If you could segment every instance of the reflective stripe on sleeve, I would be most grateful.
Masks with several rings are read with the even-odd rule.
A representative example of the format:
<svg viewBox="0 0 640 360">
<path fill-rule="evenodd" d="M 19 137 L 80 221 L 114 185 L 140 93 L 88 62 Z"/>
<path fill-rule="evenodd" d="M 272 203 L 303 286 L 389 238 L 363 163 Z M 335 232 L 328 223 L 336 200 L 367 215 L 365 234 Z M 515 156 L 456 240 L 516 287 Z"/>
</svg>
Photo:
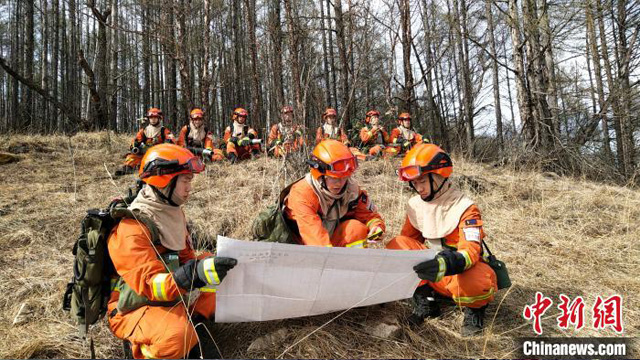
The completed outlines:
<svg viewBox="0 0 640 360">
<path fill-rule="evenodd" d="M 203 264 L 203 268 L 205 275 L 208 284 L 212 285 L 216 285 L 220 284 L 220 280 L 217 272 L 215 268 L 214 258 L 211 257 L 209 258 L 204 259 Z"/>
<path fill-rule="evenodd" d="M 161 273 L 154 276 L 152 282 L 152 286 L 153 294 L 155 298 L 161 301 L 168 301 L 169 299 L 167 295 L 166 288 L 166 280 L 169 275 L 168 273 Z"/>
<path fill-rule="evenodd" d="M 466 270 L 470 268 L 472 266 L 472 262 L 470 256 L 466 250 L 460 250 L 459 253 L 461 253 L 463 256 L 465 260 L 465 265 L 464 269 Z"/>
<path fill-rule="evenodd" d="M 366 240 L 359 240 L 345 245 L 345 247 L 354 248 L 366 248 Z"/>
</svg>

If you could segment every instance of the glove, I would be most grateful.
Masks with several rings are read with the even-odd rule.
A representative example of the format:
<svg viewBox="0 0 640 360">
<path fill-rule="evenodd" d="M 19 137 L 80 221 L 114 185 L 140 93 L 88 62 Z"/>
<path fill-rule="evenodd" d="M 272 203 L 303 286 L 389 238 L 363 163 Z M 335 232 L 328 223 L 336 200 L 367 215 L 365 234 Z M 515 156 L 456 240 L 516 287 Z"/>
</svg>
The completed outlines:
<svg viewBox="0 0 640 360">
<path fill-rule="evenodd" d="M 188 261 L 180 267 L 173 273 L 173 277 L 176 283 L 179 287 L 188 291 L 192 288 L 199 288 L 205 286 L 206 282 L 201 281 L 197 274 L 196 269 L 198 261 L 193 259 Z"/>
<path fill-rule="evenodd" d="M 275 140 L 275 143 L 274 141 L 275 146 L 281 145 L 283 143 L 282 141 L 278 139 L 279 140 Z"/>
<path fill-rule="evenodd" d="M 371 228 L 367 236 L 367 240 L 372 241 L 370 242 L 375 242 L 382 236 L 383 232 L 382 227 L 377 225 Z"/>
<path fill-rule="evenodd" d="M 206 149 L 202 151 L 203 158 L 204 157 L 211 158 L 212 154 L 212 150 L 208 149 Z"/>
<path fill-rule="evenodd" d="M 403 148 L 407 149 L 411 146 L 411 142 L 410 141 L 406 141 L 402 144 Z"/>
<path fill-rule="evenodd" d="M 251 133 L 248 133 L 247 136 L 250 140 L 253 140 L 255 138 L 255 134 Z"/>
<path fill-rule="evenodd" d="M 232 152 L 228 154 L 228 157 L 231 163 L 234 164 L 236 163 L 237 159 L 237 155 L 234 153 Z"/>
<path fill-rule="evenodd" d="M 466 262 L 464 257 L 460 252 L 448 250 L 444 250 L 437 254 L 435 258 L 421 263 L 413 267 L 419 278 L 433 282 L 438 282 L 445 276 L 449 276 L 462 273 L 465 269 Z"/>
<path fill-rule="evenodd" d="M 197 270 L 198 278 L 208 285 L 219 285 L 226 276 L 228 271 L 232 269 L 237 264 L 237 260 L 233 258 L 223 257 L 215 257 L 211 256 L 198 261 Z"/>
<path fill-rule="evenodd" d="M 238 145 L 241 146 L 246 146 L 251 144 L 251 139 L 248 137 L 246 137 L 240 140 L 239 139 Z"/>
<path fill-rule="evenodd" d="M 235 136 L 231 137 L 230 137 L 229 141 L 235 144 L 238 144 L 239 138 Z"/>
</svg>

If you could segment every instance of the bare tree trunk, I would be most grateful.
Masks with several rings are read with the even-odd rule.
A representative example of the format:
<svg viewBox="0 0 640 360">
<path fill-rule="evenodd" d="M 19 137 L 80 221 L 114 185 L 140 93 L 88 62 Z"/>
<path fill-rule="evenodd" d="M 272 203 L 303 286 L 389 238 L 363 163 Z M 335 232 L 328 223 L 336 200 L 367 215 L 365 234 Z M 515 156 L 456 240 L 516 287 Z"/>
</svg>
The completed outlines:
<svg viewBox="0 0 640 360">
<path fill-rule="evenodd" d="M 600 64 L 600 58 L 597 47 L 597 40 L 594 23 L 593 12 L 593 5 L 592 0 L 587 0 L 585 4 L 586 24 L 588 41 L 589 41 L 591 57 L 593 61 L 593 68 L 595 73 L 596 87 L 598 96 L 599 108 L 598 114 L 594 113 L 594 115 L 599 117 L 601 122 L 603 143 L 606 161 L 612 162 L 612 156 L 609 135 L 609 129 L 607 115 L 607 109 L 608 105 L 605 101 L 603 83 L 603 79 Z"/>
<path fill-rule="evenodd" d="M 341 99 L 342 114 L 340 123 L 345 125 L 347 131 L 351 129 L 350 113 L 349 109 L 350 105 L 349 86 L 349 63 L 346 45 L 346 38 L 342 6 L 341 0 L 334 0 L 334 8 L 336 27 L 336 38 L 338 45 L 338 51 L 341 65 L 340 69 L 341 89 L 342 101 Z"/>
<path fill-rule="evenodd" d="M 258 66 L 258 55 L 256 33 L 256 17 L 255 0 L 244 0 L 246 9 L 248 30 L 249 48 L 251 59 L 252 87 L 252 100 L 254 119 L 263 119 L 262 112 L 262 94 L 260 85 L 261 81 Z"/>
<path fill-rule="evenodd" d="M 34 0 L 25 0 L 25 36 L 24 59 L 24 73 L 28 81 L 33 81 L 34 67 L 34 53 L 35 49 L 34 38 Z M 31 88 L 27 87 L 22 87 L 22 105 L 21 118 L 22 124 L 29 127 L 33 127 L 33 98 Z"/>
<path fill-rule="evenodd" d="M 411 48 L 412 40 L 411 23 L 410 0 L 400 0 L 400 17 L 401 25 L 403 61 L 404 81 L 403 110 L 411 113 L 413 110 L 413 104 L 415 100 L 414 81 L 411 64 Z"/>
<path fill-rule="evenodd" d="M 295 104 L 295 114 L 302 114 L 304 111 L 302 101 L 301 73 L 300 62 L 300 30 L 297 23 L 297 14 L 294 14 L 293 3 L 292 5 L 293 0 L 284 0 L 285 10 L 285 15 L 287 23 L 289 42 L 289 48 L 291 65 L 292 81 L 292 86 L 294 94 Z"/>
<path fill-rule="evenodd" d="M 185 0 L 181 0 L 179 9 L 176 14 L 176 19 L 177 39 L 175 45 L 181 84 L 181 89 L 183 108 L 185 112 L 193 108 L 193 101 L 190 68 L 188 61 L 188 56 L 185 49 L 186 27 L 185 16 L 191 11 L 188 11 L 188 4 Z"/>
<path fill-rule="evenodd" d="M 494 24 L 492 10 L 492 0 L 485 0 L 485 6 L 488 28 L 488 33 L 490 48 L 490 52 L 492 59 L 492 81 L 494 100 L 494 111 L 496 119 L 496 135 L 498 142 L 499 155 L 500 157 L 504 156 L 504 147 L 502 123 L 501 103 L 500 102 L 499 75 L 498 70 L 497 55 L 494 32 Z"/>
<path fill-rule="evenodd" d="M 280 0 L 271 0 L 270 2 L 271 6 L 269 12 L 269 28 L 270 37 L 273 50 L 272 54 L 273 78 L 275 98 L 275 103 L 272 109 L 276 114 L 278 112 L 280 107 L 285 103 L 284 97 L 283 76 L 283 66 L 282 62 L 283 50 L 282 45 L 283 37 L 281 23 L 281 11 Z"/>
<path fill-rule="evenodd" d="M 331 100 L 332 96 L 331 91 L 331 85 L 329 79 L 329 64 L 327 48 L 326 31 L 325 19 L 324 10 L 324 5 L 322 1 L 320 2 L 321 24 L 322 42 L 323 56 L 323 60 L 324 72 L 323 72 L 325 83 L 326 89 L 325 93 L 326 99 L 326 104 L 328 105 L 332 103 Z M 327 20 L 330 22 L 330 19 Z"/>
<path fill-rule="evenodd" d="M 524 56 L 519 17 L 517 5 L 517 0 L 509 0 L 509 20 L 511 29 L 512 49 L 512 59 L 516 72 L 515 76 L 517 99 L 520 116 L 524 134 L 526 139 L 530 141 L 535 138 L 534 120 L 531 106 L 531 102 L 528 88 L 526 84 L 526 77 L 524 65 Z"/>
</svg>

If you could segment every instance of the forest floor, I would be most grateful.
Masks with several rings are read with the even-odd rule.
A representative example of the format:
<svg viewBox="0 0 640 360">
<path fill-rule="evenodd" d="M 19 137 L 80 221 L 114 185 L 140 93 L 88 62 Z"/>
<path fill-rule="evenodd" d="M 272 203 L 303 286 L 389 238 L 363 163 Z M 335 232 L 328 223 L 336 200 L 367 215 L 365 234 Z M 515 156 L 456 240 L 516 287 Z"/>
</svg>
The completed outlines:
<svg viewBox="0 0 640 360">
<path fill-rule="evenodd" d="M 524 320 L 522 314 L 525 305 L 532 304 L 538 291 L 555 301 L 543 317 L 544 336 L 617 336 L 611 329 L 595 330 L 591 324 L 591 308 L 597 296 L 623 295 L 624 336 L 638 337 L 640 325 L 639 271 L 640 247 L 640 191 L 576 179 L 474 163 L 455 158 L 455 180 L 477 203 L 482 210 L 488 245 L 508 267 L 513 285 L 510 289 L 500 291 L 487 312 L 485 334 L 471 338 L 463 338 L 458 335 L 463 316 L 460 308 L 448 307 L 441 318 L 428 320 L 419 328 L 413 330 L 404 324 L 395 338 L 379 338 L 366 331 L 381 319 L 397 319 L 402 325 L 411 308 L 408 301 L 350 310 L 286 352 L 287 348 L 330 320 L 335 314 L 261 323 L 216 324 L 212 331 L 224 358 L 383 358 L 508 358 L 518 356 L 518 338 L 534 336 L 531 323 Z M 76 328 L 61 307 L 62 294 L 72 274 L 72 246 L 79 232 L 79 223 L 88 208 L 103 207 L 126 190 L 134 181 L 134 174 L 111 180 L 110 174 L 121 161 L 128 148 L 129 137 L 102 132 L 65 136 L 0 136 L 0 151 L 19 153 L 20 161 L 0 166 L 0 340 L 0 358 L 89 358 L 89 347 L 75 337 Z M 272 203 L 282 187 L 305 171 L 302 166 L 264 157 L 237 165 L 221 164 L 208 165 L 205 173 L 196 176 L 192 196 L 185 210 L 198 233 L 202 245 L 219 234 L 241 239 L 249 238 L 249 224 L 258 211 Z M 404 218 L 404 205 L 412 194 L 408 187 L 396 179 L 393 171 L 398 162 L 378 160 L 362 163 L 355 177 L 366 188 L 388 224 L 387 241 L 400 231 Z M 585 298 L 586 324 L 581 331 L 559 329 L 556 324 L 560 294 Z M 120 343 L 110 332 L 104 320 L 93 331 L 97 358 L 123 357 Z M 249 346 L 256 338 L 278 332 L 284 336 L 274 336 L 266 350 L 250 351 Z"/>
</svg>

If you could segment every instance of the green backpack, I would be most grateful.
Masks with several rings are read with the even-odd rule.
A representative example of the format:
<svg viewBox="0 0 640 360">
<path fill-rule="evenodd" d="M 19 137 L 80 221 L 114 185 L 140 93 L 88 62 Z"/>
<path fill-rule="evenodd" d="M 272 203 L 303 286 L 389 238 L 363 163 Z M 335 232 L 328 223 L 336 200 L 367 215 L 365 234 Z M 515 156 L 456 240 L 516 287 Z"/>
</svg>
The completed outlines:
<svg viewBox="0 0 640 360">
<path fill-rule="evenodd" d="M 108 252 L 107 241 L 112 229 L 124 218 L 136 218 L 148 228 L 154 242 L 159 239 L 157 226 L 148 218 L 126 208 L 134 200 L 144 183 L 139 180 L 135 188 L 130 188 L 126 197 L 113 200 L 106 209 L 89 209 L 81 224 L 81 232 L 74 245 L 72 251 L 74 256 L 73 275 L 71 282 L 67 286 L 63 299 L 63 310 L 70 312 L 70 316 L 76 323 L 82 337 L 86 337 L 89 327 L 105 315 L 107 306 L 112 288 L 111 279 L 115 271 L 114 267 Z"/>
<path fill-rule="evenodd" d="M 274 242 L 296 244 L 293 238 L 292 233 L 284 217 L 283 210 L 285 197 L 286 198 L 290 191 L 291 187 L 302 179 L 298 179 L 284 189 L 280 194 L 276 203 L 261 211 L 253 221 L 251 226 L 253 239 L 259 241 Z"/>
</svg>

